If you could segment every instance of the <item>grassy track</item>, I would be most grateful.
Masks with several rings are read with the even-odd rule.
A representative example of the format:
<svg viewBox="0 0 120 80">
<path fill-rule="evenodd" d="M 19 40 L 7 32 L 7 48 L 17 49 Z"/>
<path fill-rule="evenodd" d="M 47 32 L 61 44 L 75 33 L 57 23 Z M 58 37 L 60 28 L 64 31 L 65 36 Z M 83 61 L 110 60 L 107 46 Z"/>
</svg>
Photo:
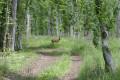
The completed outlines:
<svg viewBox="0 0 120 80">
<path fill-rule="evenodd" d="M 83 58 L 82 66 L 80 68 L 79 77 L 75 79 L 78 80 L 120 80 L 120 76 L 119 78 L 120 72 L 120 67 L 119 69 L 120 63 L 120 43 L 119 39 L 110 39 L 110 48 L 115 65 L 117 69 L 115 73 L 105 73 L 104 70 L 104 60 L 102 54 L 101 46 L 100 46 L 96 49 L 92 43 L 92 41 L 90 40 L 84 39 L 84 38 L 79 40 L 77 39 L 73 40 L 72 38 L 62 38 L 60 42 L 58 43 L 51 43 L 51 39 L 53 39 L 52 37 L 48 38 L 46 35 L 46 37 L 40 36 L 34 37 L 36 36 L 31 36 L 29 40 L 27 41 L 23 41 L 24 49 L 22 52 L 18 52 L 10 53 L 9 56 L 3 57 L 0 58 L 1 60 L 0 67 L 1 73 L 1 75 L 5 75 L 6 71 L 5 73 L 6 70 L 10 72 L 12 72 L 10 71 L 16 72 L 23 68 L 26 64 L 28 60 L 32 57 L 35 59 L 38 54 L 36 54 L 31 50 L 41 50 L 41 52 L 46 52 L 51 53 L 57 55 L 61 57 L 61 59 L 57 61 L 55 61 L 54 65 L 50 66 L 49 68 L 44 70 L 41 77 L 34 78 L 34 80 L 42 80 L 42 79 L 46 80 L 55 79 L 59 76 L 65 76 L 63 75 L 67 72 L 71 65 L 70 54 L 81 55 Z M 6 61 L 8 64 L 4 64 Z M 24 65 L 20 65 L 21 62 Z M 33 80 L 32 78 L 31 80 Z M 3 60 L 5 61 L 2 61 Z M 9 60 L 9 63 L 8 62 Z M 9 65 L 11 66 L 8 66 Z"/>
</svg>

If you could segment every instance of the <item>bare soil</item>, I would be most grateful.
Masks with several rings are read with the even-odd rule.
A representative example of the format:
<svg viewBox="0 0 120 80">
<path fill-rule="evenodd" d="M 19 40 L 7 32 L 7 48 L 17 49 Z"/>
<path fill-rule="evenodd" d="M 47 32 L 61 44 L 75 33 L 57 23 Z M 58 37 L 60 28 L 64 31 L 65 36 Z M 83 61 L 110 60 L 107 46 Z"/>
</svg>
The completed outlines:
<svg viewBox="0 0 120 80">
<path fill-rule="evenodd" d="M 29 76 L 33 78 L 32 80 L 35 80 L 35 76 L 36 77 L 40 76 L 41 72 L 45 69 L 47 68 L 55 62 L 53 61 L 57 61 L 55 60 L 59 59 L 59 56 L 51 54 L 52 53 L 47 52 L 43 52 L 39 50 L 35 50 L 35 52 L 36 52 L 41 55 L 34 61 L 30 61 L 30 66 L 29 66 L 22 71 L 17 74 L 18 77 L 18 75 L 21 76 L 21 79 L 17 79 L 16 74 L 11 75 L 6 78 L 3 78 L 3 80 L 24 80 Z M 75 56 L 71 55 L 72 65 L 69 72 L 67 73 L 66 73 L 65 77 L 60 77 L 56 80 L 73 80 L 78 77 L 78 73 L 80 65 L 82 61 L 82 60 L 80 56 Z M 64 52 L 61 50 L 56 50 L 56 51 L 60 52 Z"/>
<path fill-rule="evenodd" d="M 57 61 L 55 60 L 59 58 L 59 57 L 55 55 L 50 54 L 52 53 L 42 52 L 38 50 L 35 50 L 35 53 L 36 51 L 39 55 L 40 53 L 40 55 L 37 59 L 33 61 L 34 60 L 31 60 L 28 67 L 27 67 L 23 70 L 17 74 L 12 74 L 11 72 L 10 76 L 8 76 L 2 79 L 5 80 L 21 80 L 25 79 L 28 80 L 29 77 L 32 78 L 40 76 L 41 72 L 49 66 L 53 64 L 55 62 L 53 61 Z M 20 78 L 22 79 L 17 79 Z"/>
<path fill-rule="evenodd" d="M 71 58 L 72 62 L 72 65 L 69 72 L 64 76 L 66 77 L 59 77 L 58 80 L 72 80 L 76 79 L 79 75 L 78 74 L 80 66 L 80 65 L 82 62 L 82 58 L 79 56 L 73 56 L 72 54 Z"/>
<path fill-rule="evenodd" d="M 49 56 L 41 55 L 36 61 L 32 62 L 32 63 L 29 68 L 26 69 L 19 73 L 22 75 L 26 76 L 37 77 L 39 73 L 39 75 L 40 75 L 42 71 L 52 64 L 54 63 L 54 61 L 59 57 L 55 56 Z"/>
</svg>

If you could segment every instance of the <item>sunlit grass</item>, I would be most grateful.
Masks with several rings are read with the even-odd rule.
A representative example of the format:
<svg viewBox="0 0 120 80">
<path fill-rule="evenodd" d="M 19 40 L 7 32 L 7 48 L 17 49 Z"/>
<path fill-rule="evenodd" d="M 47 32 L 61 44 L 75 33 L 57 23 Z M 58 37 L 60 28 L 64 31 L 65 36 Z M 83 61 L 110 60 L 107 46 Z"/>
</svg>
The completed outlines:
<svg viewBox="0 0 120 80">
<path fill-rule="evenodd" d="M 5 76 L 6 76 L 12 73 L 16 73 L 21 71 L 27 66 L 28 66 L 29 61 L 37 58 L 37 54 L 32 51 L 28 50 L 30 51 L 26 50 L 28 51 L 11 52 L 7 52 L 7 55 L 2 57 L 0 57 L 0 75 Z"/>
<path fill-rule="evenodd" d="M 105 67 L 104 62 L 102 51 L 101 48 L 95 49 L 97 48 L 92 47 L 95 45 L 91 44 L 90 44 L 87 42 L 84 43 L 84 41 L 81 42 L 83 42 L 81 46 L 80 46 L 81 48 L 83 44 L 85 49 L 81 49 L 84 50 L 81 52 L 85 53 L 82 55 L 84 55 L 84 59 L 82 63 L 82 65 L 80 69 L 79 79 L 78 77 L 76 80 L 120 80 L 120 77 L 117 75 L 120 75 L 119 71 L 120 71 L 119 65 L 120 67 L 119 59 L 120 61 L 120 57 L 119 54 L 120 56 L 120 51 L 119 49 L 120 45 L 117 44 L 119 44 L 119 40 L 117 39 L 110 39 L 110 48 L 112 56 L 113 59 L 117 70 L 115 71 L 117 72 L 112 73 L 114 72 L 110 72 L 106 73 L 104 70 L 104 65 Z M 87 44 L 89 45 L 86 45 Z"/>
<path fill-rule="evenodd" d="M 43 47 L 43 49 L 50 48 L 54 48 L 66 51 L 67 52 L 72 54 L 84 56 L 83 57 L 82 67 L 80 69 L 80 75 L 79 73 L 80 77 L 79 76 L 78 80 L 113 80 L 115 79 L 116 80 L 120 80 L 120 78 L 118 78 L 120 77 L 115 78 L 118 74 L 119 76 L 119 72 L 117 71 L 113 76 L 112 72 L 110 73 L 105 73 L 104 70 L 104 61 L 102 52 L 101 47 L 100 45 L 99 48 L 95 48 L 93 44 L 92 45 L 92 41 L 88 41 L 88 40 L 84 38 L 78 39 L 80 40 L 76 39 L 74 40 L 71 38 L 65 38 L 63 37 L 59 43 L 53 43 L 55 44 L 51 43 L 52 36 L 51 38 L 50 38 L 39 36 L 41 37 L 39 37 L 37 42 L 33 42 L 30 46 L 32 45 L 33 46 L 35 45 L 37 47 Z M 120 40 L 118 39 L 110 39 L 110 48 L 111 52 L 115 65 L 117 69 L 118 70 L 120 70 L 119 68 L 120 64 L 119 62 L 120 60 L 120 44 L 119 46 Z M 54 51 L 54 52 L 49 50 L 49 51 L 58 54 L 60 53 Z"/>
<path fill-rule="evenodd" d="M 54 65 L 53 65 L 49 67 L 45 70 L 43 71 L 40 78 L 37 79 L 39 80 L 55 80 L 60 76 L 65 76 L 65 73 L 69 71 L 71 64 L 71 60 L 69 55 L 65 55 L 65 54 L 61 56 L 59 60 L 55 61 Z"/>
<path fill-rule="evenodd" d="M 39 50 L 45 52 L 51 53 L 55 55 L 62 56 L 60 60 L 56 61 L 54 65 L 49 67 L 49 68 L 43 71 L 42 75 L 43 76 L 37 79 L 40 80 L 53 80 L 57 78 L 59 76 L 64 76 L 64 74 L 68 71 L 70 66 L 71 66 L 71 62 L 69 54 L 79 55 L 83 57 L 83 61 L 80 68 L 79 77 L 75 80 L 120 80 L 120 76 L 119 78 L 120 72 L 120 40 L 118 39 L 109 39 L 110 41 L 110 48 L 111 52 L 115 65 L 117 69 L 115 73 L 109 72 L 111 73 L 106 73 L 104 70 L 104 61 L 102 52 L 101 47 L 100 45 L 99 48 L 95 48 L 91 41 L 84 38 L 78 39 L 73 40 L 72 38 L 64 37 L 62 37 L 59 43 L 53 43 L 52 44 L 51 39 L 57 39 L 57 37 L 37 36 L 31 36 L 29 40 L 26 41 L 24 40 L 23 39 L 24 51 L 20 52 L 15 52 L 6 57 L 2 57 L 1 59 L 1 64 L 0 68 L 3 73 L 5 69 L 6 71 L 7 69 L 13 71 L 18 71 L 23 68 L 22 67 L 26 65 L 27 61 L 33 56 L 35 58 L 37 54 L 31 51 L 34 50 Z M 5 63 L 3 67 L 3 62 L 2 60 L 6 60 L 7 64 L 6 65 Z"/>
</svg>

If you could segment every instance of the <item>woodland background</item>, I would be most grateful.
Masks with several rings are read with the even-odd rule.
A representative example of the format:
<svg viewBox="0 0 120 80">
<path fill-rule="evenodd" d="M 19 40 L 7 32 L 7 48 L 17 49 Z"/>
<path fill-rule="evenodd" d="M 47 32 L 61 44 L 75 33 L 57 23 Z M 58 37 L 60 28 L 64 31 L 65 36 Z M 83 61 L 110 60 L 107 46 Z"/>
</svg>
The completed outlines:
<svg viewBox="0 0 120 80">
<path fill-rule="evenodd" d="M 119 37 L 120 37 L 119 33 L 120 19 L 120 0 L 1 0 L 0 3 L 0 44 L 1 56 L 1 60 L 5 60 L 6 57 L 11 56 L 12 60 L 14 55 L 27 55 L 26 52 L 31 53 L 31 56 L 37 55 L 31 51 L 29 51 L 28 47 L 33 47 L 33 48 L 42 46 L 44 48 L 55 48 L 62 49 L 69 52 L 71 54 L 76 54 L 83 57 L 83 65 L 82 70 L 80 73 L 80 78 L 77 79 L 86 80 L 119 80 L 119 72 L 120 64 L 119 62 L 120 58 L 119 54 L 120 54 Z M 60 42 L 58 43 L 51 43 L 51 40 L 55 38 L 61 38 Z M 2 69 L 4 67 L 1 67 L 1 75 L 3 76 L 4 70 L 6 71 L 6 69 Z M 89 63 L 90 59 L 92 61 L 91 66 Z M 22 52 L 24 54 L 18 54 Z M 21 63 L 17 62 L 15 63 L 19 64 Z M 5 65 L 1 64 L 1 66 Z M 19 66 L 18 69 L 20 69 Z"/>
</svg>

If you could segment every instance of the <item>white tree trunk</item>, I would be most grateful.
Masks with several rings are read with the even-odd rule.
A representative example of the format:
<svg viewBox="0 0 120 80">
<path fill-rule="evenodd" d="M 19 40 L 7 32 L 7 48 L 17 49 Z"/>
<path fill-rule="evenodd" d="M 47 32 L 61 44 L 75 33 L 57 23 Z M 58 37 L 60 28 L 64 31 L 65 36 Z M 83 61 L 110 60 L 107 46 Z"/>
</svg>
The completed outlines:
<svg viewBox="0 0 120 80">
<path fill-rule="evenodd" d="M 70 37 L 73 37 L 73 26 L 71 24 L 70 29 Z"/>
<path fill-rule="evenodd" d="M 113 60 L 111 54 L 109 47 L 108 33 L 106 30 L 106 27 L 104 26 L 102 26 L 101 33 L 102 47 L 103 55 L 105 63 L 105 69 L 106 71 L 110 71 L 112 69 L 114 72 L 116 68 L 115 68 Z"/>
<path fill-rule="evenodd" d="M 30 33 L 30 17 L 29 6 L 27 10 L 27 14 L 26 17 L 27 15 L 27 19 L 26 32 L 26 38 L 28 38 Z"/>
<path fill-rule="evenodd" d="M 57 26 L 56 24 L 57 34 L 58 38 L 59 36 L 59 22 L 58 15 L 56 16 L 56 20 L 57 24 L 56 22 Z"/>
<path fill-rule="evenodd" d="M 116 68 L 115 68 L 113 60 L 111 54 L 109 46 L 109 41 L 108 36 L 109 38 L 108 33 L 106 29 L 106 27 L 101 17 L 96 17 L 98 18 L 101 30 L 101 37 L 102 47 L 103 55 L 105 63 L 105 71 L 109 72 L 114 71 L 115 71 Z M 98 15 L 102 15 L 101 14 L 97 12 L 97 11 L 98 10 L 102 9 L 103 8 L 98 6 L 102 6 L 100 5 L 102 5 L 99 0 L 97 1 L 98 0 L 94 1 L 97 2 L 95 4 L 97 5 L 95 6 L 100 8 L 100 9 L 96 8 L 97 9 L 96 11 L 97 16 Z M 102 1 L 101 0 L 101 2 L 102 2 Z M 101 11 L 100 10 L 100 12 L 101 12 Z"/>
<path fill-rule="evenodd" d="M 12 26 L 10 30 L 11 41 L 9 45 L 9 49 L 10 51 L 14 51 L 14 50 L 15 46 L 14 48 L 15 42 L 15 31 L 16 21 L 16 17 L 17 5 L 17 0 L 12 0 Z"/>
<path fill-rule="evenodd" d="M 54 34 L 54 17 L 53 6 L 51 9 L 51 36 L 55 35 Z"/>
</svg>

